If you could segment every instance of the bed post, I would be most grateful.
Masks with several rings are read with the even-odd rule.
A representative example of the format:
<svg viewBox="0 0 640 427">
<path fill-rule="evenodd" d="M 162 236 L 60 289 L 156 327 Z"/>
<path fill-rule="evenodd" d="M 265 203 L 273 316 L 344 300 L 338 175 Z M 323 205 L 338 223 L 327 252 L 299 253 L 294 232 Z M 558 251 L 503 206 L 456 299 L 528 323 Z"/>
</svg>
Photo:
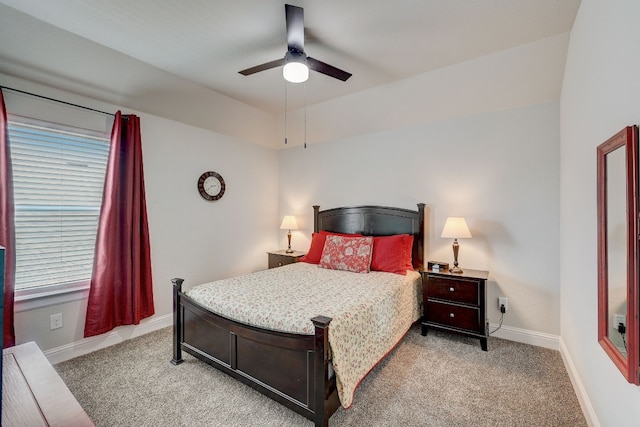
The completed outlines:
<svg viewBox="0 0 640 427">
<path fill-rule="evenodd" d="M 185 279 L 175 278 L 170 281 L 173 283 L 173 315 L 174 319 L 173 332 L 173 357 L 171 361 L 172 364 L 177 365 L 183 362 L 181 344 L 183 340 L 182 308 L 179 302 L 179 294 L 181 291 L 181 286 Z"/>
<path fill-rule="evenodd" d="M 418 203 L 418 218 L 419 224 L 418 243 L 418 247 L 417 245 L 419 263 L 418 270 L 424 270 L 424 238 L 425 208 L 426 204 L 422 203 Z"/>
<path fill-rule="evenodd" d="M 319 228 L 318 219 L 319 210 L 320 206 L 318 205 L 313 205 L 314 213 L 314 231 L 312 231 L 316 233 L 319 232 Z"/>
<path fill-rule="evenodd" d="M 328 390 L 326 389 L 329 373 L 329 343 L 328 332 L 329 324 L 332 319 L 324 316 L 317 316 L 311 319 L 315 327 L 314 362 L 314 388 L 314 394 L 313 398 L 314 404 L 314 422 L 316 427 L 327 427 L 330 415 L 326 403 Z"/>
</svg>

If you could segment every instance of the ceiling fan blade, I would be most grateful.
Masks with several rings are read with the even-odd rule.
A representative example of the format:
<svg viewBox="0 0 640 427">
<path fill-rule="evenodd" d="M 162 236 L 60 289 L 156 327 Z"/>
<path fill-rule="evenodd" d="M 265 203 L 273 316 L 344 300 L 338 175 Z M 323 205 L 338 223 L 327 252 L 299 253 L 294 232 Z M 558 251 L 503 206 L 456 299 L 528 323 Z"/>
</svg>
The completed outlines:
<svg viewBox="0 0 640 427">
<path fill-rule="evenodd" d="M 246 76 L 259 72 L 280 66 L 285 64 L 285 58 L 272 61 L 259 65 L 240 71 L 239 73 Z"/>
<path fill-rule="evenodd" d="M 320 61 L 310 57 L 307 57 L 307 63 L 309 68 L 316 71 L 334 78 L 344 81 L 348 80 L 352 75 L 352 74 Z"/>
<path fill-rule="evenodd" d="M 298 52 L 304 52 L 304 12 L 303 8 L 285 4 L 286 25 L 288 50 L 291 51 L 292 49 Z"/>
</svg>

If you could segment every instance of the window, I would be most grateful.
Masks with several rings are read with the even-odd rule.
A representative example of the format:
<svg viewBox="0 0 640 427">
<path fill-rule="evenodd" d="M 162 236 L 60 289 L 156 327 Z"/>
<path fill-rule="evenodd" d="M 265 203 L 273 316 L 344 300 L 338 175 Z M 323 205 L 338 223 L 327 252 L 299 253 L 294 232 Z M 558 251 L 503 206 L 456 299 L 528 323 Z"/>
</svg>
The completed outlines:
<svg viewBox="0 0 640 427">
<path fill-rule="evenodd" d="M 105 172 L 109 151 L 109 140 L 107 135 L 76 128 L 65 128 L 45 122 L 22 121 L 9 120 L 9 136 L 11 151 L 14 186 L 16 252 L 16 272 L 15 287 L 17 292 L 23 290 L 41 292 L 63 288 L 88 281 L 91 277 L 97 228 L 101 204 Z"/>
</svg>

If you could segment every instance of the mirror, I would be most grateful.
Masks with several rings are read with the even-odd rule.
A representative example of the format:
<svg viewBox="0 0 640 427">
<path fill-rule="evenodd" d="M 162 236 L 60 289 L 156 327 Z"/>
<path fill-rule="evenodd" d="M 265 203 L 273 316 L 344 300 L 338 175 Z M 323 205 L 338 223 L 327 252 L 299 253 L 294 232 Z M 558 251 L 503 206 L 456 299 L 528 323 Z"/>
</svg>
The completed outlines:
<svg viewBox="0 0 640 427">
<path fill-rule="evenodd" d="M 638 194 L 638 126 L 631 126 L 624 129 L 599 146 L 597 152 L 598 184 L 597 188 L 598 204 L 598 341 L 608 355 L 629 382 L 640 385 L 638 311 L 640 303 L 638 267 L 639 263 Z"/>
</svg>

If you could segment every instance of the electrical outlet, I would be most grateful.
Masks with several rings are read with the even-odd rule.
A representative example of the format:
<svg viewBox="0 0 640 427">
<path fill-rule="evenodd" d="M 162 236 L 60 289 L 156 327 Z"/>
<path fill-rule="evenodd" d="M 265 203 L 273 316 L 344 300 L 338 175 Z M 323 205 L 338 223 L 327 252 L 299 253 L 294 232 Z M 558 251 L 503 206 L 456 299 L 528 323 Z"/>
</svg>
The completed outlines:
<svg viewBox="0 0 640 427">
<path fill-rule="evenodd" d="M 498 297 L 498 306 L 499 310 L 503 305 L 504 307 L 505 314 L 508 310 L 508 299 L 505 297 Z"/>
<path fill-rule="evenodd" d="M 613 327 L 616 331 L 618 328 L 618 326 L 621 322 L 626 328 L 626 315 L 618 314 L 614 314 L 613 319 Z"/>
<path fill-rule="evenodd" d="M 50 316 L 50 330 L 58 329 L 63 327 L 62 313 L 58 313 Z"/>
</svg>

